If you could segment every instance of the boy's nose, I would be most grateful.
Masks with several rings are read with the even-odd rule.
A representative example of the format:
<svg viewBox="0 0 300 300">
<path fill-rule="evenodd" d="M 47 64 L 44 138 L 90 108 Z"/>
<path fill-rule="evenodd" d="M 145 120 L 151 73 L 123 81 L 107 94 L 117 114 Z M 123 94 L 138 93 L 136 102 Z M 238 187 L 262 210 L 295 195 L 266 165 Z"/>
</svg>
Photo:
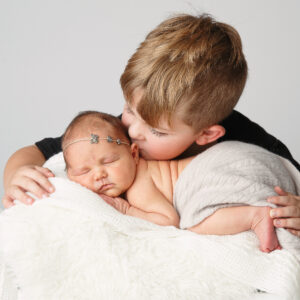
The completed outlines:
<svg viewBox="0 0 300 300">
<path fill-rule="evenodd" d="M 139 123 L 141 122 L 133 122 L 128 128 L 128 133 L 131 138 L 131 139 L 138 140 L 142 140 L 144 137 L 144 130 L 142 124 Z"/>
</svg>

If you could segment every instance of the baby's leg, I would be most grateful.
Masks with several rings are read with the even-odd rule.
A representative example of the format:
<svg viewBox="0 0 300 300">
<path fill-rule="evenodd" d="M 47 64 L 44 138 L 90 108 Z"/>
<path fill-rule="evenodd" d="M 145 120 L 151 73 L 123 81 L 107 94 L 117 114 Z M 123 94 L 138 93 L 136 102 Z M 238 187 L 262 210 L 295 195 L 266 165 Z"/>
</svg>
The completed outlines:
<svg viewBox="0 0 300 300">
<path fill-rule="evenodd" d="M 221 235 L 236 234 L 244 231 L 253 230 L 256 234 L 260 242 L 260 249 L 264 252 L 268 252 L 281 248 L 278 241 L 273 222 L 269 215 L 270 207 L 242 206 L 240 207 L 230 207 L 217 210 L 214 214 L 208 217 L 199 224 L 198 224 L 188 229 L 194 232 L 200 234 Z"/>
</svg>

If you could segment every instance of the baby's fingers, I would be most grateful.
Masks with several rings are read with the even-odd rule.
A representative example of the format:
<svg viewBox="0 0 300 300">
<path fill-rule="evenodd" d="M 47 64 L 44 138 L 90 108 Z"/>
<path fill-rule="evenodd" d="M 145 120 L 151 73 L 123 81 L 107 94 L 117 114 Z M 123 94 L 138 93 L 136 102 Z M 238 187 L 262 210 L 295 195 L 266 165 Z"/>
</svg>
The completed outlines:
<svg viewBox="0 0 300 300">
<path fill-rule="evenodd" d="M 108 196 L 104 194 L 101 194 L 101 198 L 108 204 L 114 207 L 115 205 L 115 203 L 114 198 Z"/>
</svg>

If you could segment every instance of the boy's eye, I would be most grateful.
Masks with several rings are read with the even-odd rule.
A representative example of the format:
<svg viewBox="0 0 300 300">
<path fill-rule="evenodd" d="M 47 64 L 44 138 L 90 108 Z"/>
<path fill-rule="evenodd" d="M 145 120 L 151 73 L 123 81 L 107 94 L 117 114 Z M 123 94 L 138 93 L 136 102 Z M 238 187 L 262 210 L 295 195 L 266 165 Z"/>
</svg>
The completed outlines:
<svg viewBox="0 0 300 300">
<path fill-rule="evenodd" d="M 130 114 L 134 114 L 133 113 L 132 109 L 127 105 L 129 104 L 126 104 L 125 107 L 126 112 Z"/>
<path fill-rule="evenodd" d="M 150 128 L 151 133 L 159 137 L 165 136 L 168 134 L 166 133 L 160 132 L 153 128 Z"/>
</svg>

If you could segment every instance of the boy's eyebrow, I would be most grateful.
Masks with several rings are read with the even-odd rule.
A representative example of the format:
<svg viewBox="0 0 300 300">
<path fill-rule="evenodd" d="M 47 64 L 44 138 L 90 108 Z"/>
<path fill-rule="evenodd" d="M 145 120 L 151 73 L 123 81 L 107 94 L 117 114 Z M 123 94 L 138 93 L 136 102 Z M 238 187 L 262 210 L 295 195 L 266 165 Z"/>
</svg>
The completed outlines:
<svg viewBox="0 0 300 300">
<path fill-rule="evenodd" d="M 151 128 L 156 129 L 160 131 L 167 131 L 170 132 L 168 133 L 173 132 L 170 128 L 157 127 L 153 127 Z M 137 111 L 131 107 L 131 106 L 127 101 L 126 103 L 127 107 L 132 111 L 135 113 L 139 115 Z"/>
<path fill-rule="evenodd" d="M 171 132 L 173 131 L 169 128 L 157 127 L 153 127 L 153 129 L 156 129 L 160 131 L 166 131 Z"/>
</svg>

